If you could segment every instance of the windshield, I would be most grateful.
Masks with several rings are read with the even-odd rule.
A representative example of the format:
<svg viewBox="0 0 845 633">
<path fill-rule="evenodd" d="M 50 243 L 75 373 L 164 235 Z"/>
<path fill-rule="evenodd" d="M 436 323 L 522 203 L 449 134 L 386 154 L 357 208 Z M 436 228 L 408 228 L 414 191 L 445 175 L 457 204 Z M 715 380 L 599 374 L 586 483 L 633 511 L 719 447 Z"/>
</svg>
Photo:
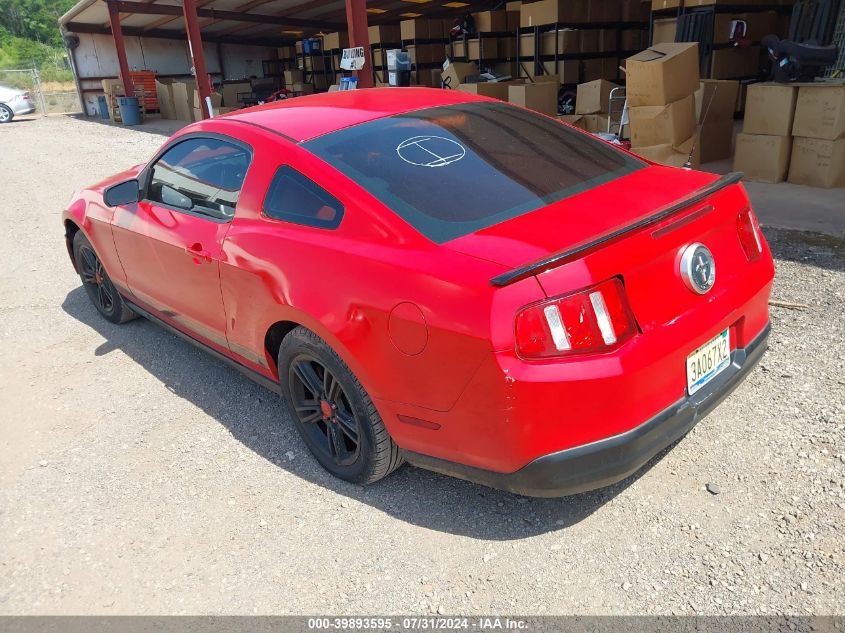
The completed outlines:
<svg viewBox="0 0 845 633">
<path fill-rule="evenodd" d="M 305 142 L 303 146 L 354 180 L 432 241 L 442 243 L 527 213 L 640 169 L 645 163 L 602 142 L 548 118 L 502 103 L 482 102 L 439 107 L 383 118 L 348 128 Z"/>
</svg>

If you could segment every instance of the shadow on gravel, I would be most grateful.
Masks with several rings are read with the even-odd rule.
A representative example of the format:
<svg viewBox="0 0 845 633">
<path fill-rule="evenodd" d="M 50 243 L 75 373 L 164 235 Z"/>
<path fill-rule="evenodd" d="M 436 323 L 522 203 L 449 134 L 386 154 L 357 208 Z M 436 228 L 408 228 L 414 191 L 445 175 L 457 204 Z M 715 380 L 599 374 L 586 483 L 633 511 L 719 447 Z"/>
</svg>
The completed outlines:
<svg viewBox="0 0 845 633">
<path fill-rule="evenodd" d="M 98 357 L 119 349 L 152 374 L 177 396 L 191 402 L 228 428 L 234 437 L 263 458 L 303 479 L 369 505 L 398 519 L 433 530 L 474 538 L 505 541 L 525 538 L 570 527 L 587 518 L 639 478 L 671 448 L 655 457 L 645 468 L 623 482 L 601 490 L 560 499 L 532 499 L 492 489 L 406 465 L 379 483 L 366 487 L 346 483 L 327 474 L 312 457 L 298 435 L 279 397 L 193 346 L 145 319 L 139 319 L 123 325 L 115 325 L 102 319 L 80 286 L 69 293 L 61 306 L 67 314 L 99 333 L 106 341 L 92 353 Z"/>
<path fill-rule="evenodd" d="M 157 116 L 150 116 L 139 125 L 129 126 L 125 126 L 121 123 L 117 123 L 109 119 L 104 120 L 98 117 L 92 117 L 81 114 L 68 115 L 78 121 L 89 124 L 96 127 L 104 126 L 124 129 L 134 131 L 166 136 L 170 136 L 183 127 L 191 122 L 163 119 Z"/>
<path fill-rule="evenodd" d="M 780 260 L 787 260 L 835 271 L 845 271 L 845 239 L 818 233 L 784 229 L 764 228 L 763 231 L 769 244 L 775 259 Z"/>
</svg>

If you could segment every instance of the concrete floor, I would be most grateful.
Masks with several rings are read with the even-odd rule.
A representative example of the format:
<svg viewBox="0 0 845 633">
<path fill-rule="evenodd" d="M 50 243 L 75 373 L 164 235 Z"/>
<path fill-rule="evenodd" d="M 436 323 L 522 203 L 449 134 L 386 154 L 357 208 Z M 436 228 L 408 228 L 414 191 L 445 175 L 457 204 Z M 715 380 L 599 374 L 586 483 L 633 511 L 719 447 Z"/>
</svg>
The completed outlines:
<svg viewBox="0 0 845 633">
<path fill-rule="evenodd" d="M 762 224 L 767 227 L 780 228 L 815 232 L 838 237 L 845 237 L 845 188 L 825 189 L 783 183 L 771 184 L 749 181 L 745 180 L 744 184 L 748 192 L 755 210 Z M 152 118 L 134 129 L 155 134 L 172 135 L 186 123 L 180 121 Z M 723 175 L 733 170 L 732 159 L 703 164 L 702 170 Z M 737 121 L 735 133 L 741 130 L 741 121 Z M 119 125 L 106 121 L 105 125 Z"/>
<path fill-rule="evenodd" d="M 762 225 L 769 227 L 811 231 L 839 237 L 845 237 L 845 188 L 825 189 L 791 184 L 786 182 L 775 184 L 747 181 L 743 182 Z M 720 174 L 728 173 L 733 170 L 732 159 L 702 165 L 703 170 Z"/>
</svg>

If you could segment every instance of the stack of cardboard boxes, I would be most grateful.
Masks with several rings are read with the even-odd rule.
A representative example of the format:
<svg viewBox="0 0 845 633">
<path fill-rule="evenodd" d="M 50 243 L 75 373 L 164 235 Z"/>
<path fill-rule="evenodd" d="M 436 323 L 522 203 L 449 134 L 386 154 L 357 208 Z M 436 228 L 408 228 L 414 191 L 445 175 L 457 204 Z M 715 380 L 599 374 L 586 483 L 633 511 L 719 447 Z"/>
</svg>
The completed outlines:
<svg viewBox="0 0 845 633">
<path fill-rule="evenodd" d="M 727 80 L 703 79 L 695 95 L 696 117 L 698 125 L 698 136 L 700 148 L 700 157 L 702 163 L 729 158 L 732 154 L 734 114 L 739 91 L 739 81 Z"/>
<path fill-rule="evenodd" d="M 560 88 L 560 79 L 558 75 L 545 75 L 536 77 L 531 83 L 520 79 L 498 82 L 476 82 L 480 70 L 475 63 L 453 62 L 447 59 L 443 66 L 441 77 L 444 88 L 454 89 L 473 94 L 487 96 L 507 101 L 550 116 L 556 116 L 558 112 L 558 96 Z"/>
<path fill-rule="evenodd" d="M 156 78 L 156 90 L 159 101 L 161 117 L 165 119 L 171 119 L 191 122 L 202 120 L 202 115 L 199 93 L 196 89 L 195 81 L 178 81 L 171 78 Z M 239 106 L 237 102 L 237 92 L 249 92 L 251 88 L 249 82 L 223 84 L 223 93 L 212 92 L 211 99 L 215 115 L 225 114 L 234 110 Z"/>
<path fill-rule="evenodd" d="M 560 120 L 593 133 L 600 132 L 608 132 L 608 119 L 609 99 L 611 91 L 618 86 L 604 79 L 599 79 L 578 85 L 575 110 L 575 115 L 560 115 Z"/>
<path fill-rule="evenodd" d="M 801 85 L 798 89 L 798 95 L 792 132 L 793 138 L 791 160 L 788 179 L 790 183 L 830 188 L 845 186 L 845 84 L 819 84 L 815 85 Z"/>
<path fill-rule="evenodd" d="M 746 179 L 772 183 L 782 182 L 787 177 L 792 146 L 792 130 L 798 87 L 791 85 L 762 83 L 750 85 L 747 90 L 743 131 L 737 137 L 733 169 L 744 172 Z"/>
<path fill-rule="evenodd" d="M 693 167 L 700 165 L 700 154 L 696 131 L 695 93 L 699 88 L 699 64 L 697 43 L 666 43 L 656 45 L 627 59 L 626 63 L 627 83 L 627 93 L 632 151 L 657 162 L 675 166 L 682 166 L 689 160 Z"/>
</svg>

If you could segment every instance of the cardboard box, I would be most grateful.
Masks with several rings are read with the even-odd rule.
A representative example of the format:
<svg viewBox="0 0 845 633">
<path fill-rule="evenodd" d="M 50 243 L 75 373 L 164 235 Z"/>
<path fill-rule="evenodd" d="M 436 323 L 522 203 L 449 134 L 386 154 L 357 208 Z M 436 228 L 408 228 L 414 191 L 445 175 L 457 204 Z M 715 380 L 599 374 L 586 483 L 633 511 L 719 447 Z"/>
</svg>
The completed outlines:
<svg viewBox="0 0 845 633">
<path fill-rule="evenodd" d="M 617 48 L 617 29 L 596 29 L 597 37 L 597 52 L 615 52 Z M 636 46 L 637 50 L 639 50 L 640 46 Z"/>
<path fill-rule="evenodd" d="M 558 115 L 558 119 L 563 122 L 578 128 L 586 130 L 586 123 L 583 115 Z"/>
<path fill-rule="evenodd" d="M 163 119 L 176 119 L 172 88 L 173 79 L 156 79 L 156 90 L 160 108 L 160 114 Z"/>
<path fill-rule="evenodd" d="M 399 25 L 393 24 L 382 24 L 368 27 L 368 33 L 370 44 L 388 44 L 392 45 L 399 44 L 401 39 L 401 33 Z"/>
<path fill-rule="evenodd" d="M 751 84 L 747 91 L 743 132 L 747 134 L 760 134 L 780 136 L 788 136 L 792 133 L 798 88 L 792 85 L 768 83 Z"/>
<path fill-rule="evenodd" d="M 700 152 L 700 145 L 698 144 L 697 134 L 695 134 L 680 144 L 675 146 L 667 144 L 646 147 L 632 148 L 632 151 L 650 160 L 664 165 L 678 167 L 683 167 L 689 159 L 692 169 L 697 169 L 701 165 Z"/>
<path fill-rule="evenodd" d="M 802 85 L 799 89 L 792 132 L 793 136 L 807 137 L 830 140 L 845 138 L 845 84 L 829 84 L 827 85 Z"/>
<path fill-rule="evenodd" d="M 498 54 L 500 58 L 512 58 L 517 56 L 517 41 L 515 37 L 502 37 L 496 39 Z"/>
<path fill-rule="evenodd" d="M 604 58 L 592 58 L 583 60 L 582 60 L 581 65 L 582 67 L 580 81 L 583 83 L 587 83 L 604 78 Z"/>
<path fill-rule="evenodd" d="M 216 92 L 212 92 L 210 96 L 212 102 L 212 106 L 215 110 L 222 106 L 222 95 Z M 200 108 L 200 95 L 198 91 L 193 92 L 193 108 Z"/>
<path fill-rule="evenodd" d="M 657 11 L 669 9 L 675 9 L 683 5 L 683 0 L 652 0 L 651 6 L 653 11 Z"/>
<path fill-rule="evenodd" d="M 731 80 L 724 80 L 702 79 L 699 88 L 695 93 L 696 121 L 701 124 L 706 115 L 707 122 L 730 120 L 732 122 L 739 89 L 739 82 Z"/>
<path fill-rule="evenodd" d="M 580 23 L 588 21 L 588 0 L 541 0 L 533 3 L 522 4 L 520 8 L 520 27 L 529 27 L 560 23 Z"/>
<path fill-rule="evenodd" d="M 541 39 L 541 54 L 546 55 L 555 55 L 557 50 L 557 55 L 572 53 L 576 53 L 580 52 L 580 30 L 570 29 L 564 29 L 556 32 L 543 33 Z M 533 49 L 532 47 L 529 54 L 533 54 Z M 533 46 L 533 34 L 531 42 Z"/>
<path fill-rule="evenodd" d="M 490 97 L 506 101 L 508 100 L 509 88 L 512 85 L 519 85 L 524 82 L 519 81 L 511 82 L 486 82 L 470 84 L 459 84 L 458 89 L 467 93 Z"/>
<path fill-rule="evenodd" d="M 182 121 L 194 121 L 194 114 L 193 110 L 195 85 L 194 81 L 188 82 L 177 81 L 172 84 L 175 118 Z"/>
<path fill-rule="evenodd" d="M 554 77 L 549 81 L 540 81 L 528 84 L 511 84 L 508 88 L 508 101 L 538 112 L 553 116 L 558 115 L 558 99 L 559 83 Z"/>
<path fill-rule="evenodd" d="M 621 22 L 648 22 L 650 18 L 651 6 L 649 0 L 622 0 L 621 13 Z"/>
<path fill-rule="evenodd" d="M 698 130 L 701 162 L 705 163 L 730 158 L 732 154 L 734 123 L 732 119 L 723 119 L 719 120 L 709 120 L 699 126 Z"/>
<path fill-rule="evenodd" d="M 759 73 L 761 62 L 761 50 L 759 46 L 752 46 L 748 48 L 737 48 L 733 47 L 720 49 L 712 51 L 711 58 L 710 78 L 721 79 L 731 79 L 755 76 Z"/>
<path fill-rule="evenodd" d="M 467 40 L 467 51 L 466 55 L 470 61 L 474 61 L 484 59 L 495 59 L 499 57 L 498 42 L 496 38 L 486 37 L 488 38 L 475 38 Z"/>
<path fill-rule="evenodd" d="M 508 30 L 508 20 L 507 11 L 503 10 L 496 10 L 494 11 L 485 11 L 473 13 L 475 24 L 476 32 L 482 33 L 503 32 Z"/>
<path fill-rule="evenodd" d="M 677 25 L 677 18 L 673 17 L 674 18 L 662 18 L 654 20 L 652 35 L 653 44 L 669 43 L 673 43 L 675 40 Z"/>
<path fill-rule="evenodd" d="M 593 23 L 604 23 L 619 22 L 621 14 L 621 5 L 620 0 L 588 0 L 587 5 L 587 21 Z"/>
<path fill-rule="evenodd" d="M 619 86 L 603 79 L 600 79 L 590 82 L 579 84 L 577 88 L 576 107 L 576 114 L 607 113 L 608 109 L 608 101 L 611 90 Z"/>
<path fill-rule="evenodd" d="M 285 86 L 289 86 L 291 84 L 303 81 L 303 71 L 299 70 L 284 70 L 283 73 L 283 82 Z"/>
<path fill-rule="evenodd" d="M 627 95 L 629 106 L 642 106 L 665 105 L 693 94 L 699 87 L 698 43 L 665 43 L 655 45 L 631 57 L 626 59 Z"/>
<path fill-rule="evenodd" d="M 714 43 L 721 44 L 729 43 L 731 31 L 730 25 L 733 20 L 740 20 L 746 22 L 747 36 L 752 42 L 759 42 L 765 35 L 778 33 L 778 14 L 774 11 L 763 11 L 765 12 L 716 14 L 714 24 Z"/>
<path fill-rule="evenodd" d="M 464 81 L 467 76 L 479 74 L 478 66 L 473 62 L 466 63 L 464 62 L 452 62 L 447 60 L 443 66 L 441 77 L 444 87 L 448 89 L 456 89 Z"/>
<path fill-rule="evenodd" d="M 437 44 L 420 44 L 416 45 L 408 45 L 405 48 L 409 55 L 412 64 L 424 64 L 442 61 L 443 53 L 442 45 Z"/>
<path fill-rule="evenodd" d="M 581 53 L 590 53 L 599 52 L 599 34 L 598 30 L 592 29 L 582 29 L 578 31 L 579 37 L 579 48 Z M 554 41 L 552 37 L 552 44 Z"/>
<path fill-rule="evenodd" d="M 672 145 L 679 145 L 694 134 L 696 128 L 695 107 L 695 98 L 691 95 L 680 100 L 664 106 L 638 106 L 629 108 L 629 117 L 632 146 L 643 147 L 667 144 Z"/>
<path fill-rule="evenodd" d="M 400 21 L 400 35 L 402 40 L 427 39 L 430 37 L 429 20 L 422 18 L 416 18 L 414 19 L 404 20 Z"/>
<path fill-rule="evenodd" d="M 283 46 L 276 49 L 277 53 L 277 59 L 282 60 L 287 60 L 295 58 L 296 51 L 294 46 Z"/>
<path fill-rule="evenodd" d="M 835 140 L 795 137 L 793 141 L 793 146 L 789 171 L 789 183 L 828 188 L 835 187 L 845 187 L 845 138 Z"/>
<path fill-rule="evenodd" d="M 581 115 L 584 129 L 592 133 L 608 133 L 608 116 L 604 114 L 588 114 L 586 115 Z"/>
<path fill-rule="evenodd" d="M 557 66 L 557 72 L 555 71 L 555 61 L 546 61 L 542 63 L 543 74 L 537 75 L 535 71 L 535 66 L 533 61 L 523 62 L 520 71 L 526 71 L 529 79 L 540 81 L 548 80 L 550 77 L 554 77 L 561 84 L 578 84 L 580 75 L 580 65 L 579 60 L 559 60 Z"/>
<path fill-rule="evenodd" d="M 238 93 L 247 93 L 251 92 L 251 86 L 250 82 L 235 82 L 231 83 L 225 83 L 222 85 L 223 105 L 229 107 L 238 107 L 241 105 L 238 101 L 237 97 Z"/>
<path fill-rule="evenodd" d="M 507 18 L 507 30 L 511 32 L 516 32 L 517 29 L 519 29 L 520 19 L 520 13 L 518 9 L 516 10 L 506 10 Z"/>
<path fill-rule="evenodd" d="M 734 162 L 734 170 L 744 172 L 746 179 L 770 183 L 776 183 L 781 182 L 786 178 L 789 166 L 792 143 L 792 137 L 786 136 L 762 135 L 741 133 L 737 135 Z"/>
<path fill-rule="evenodd" d="M 315 89 L 314 85 L 310 83 L 294 83 L 290 88 L 296 95 L 303 94 L 310 94 L 314 93 Z"/>
<path fill-rule="evenodd" d="M 327 34 L 323 36 L 323 50 L 327 51 L 343 49 L 349 47 L 349 41 L 348 34 L 345 32 L 335 32 Z"/>
</svg>

